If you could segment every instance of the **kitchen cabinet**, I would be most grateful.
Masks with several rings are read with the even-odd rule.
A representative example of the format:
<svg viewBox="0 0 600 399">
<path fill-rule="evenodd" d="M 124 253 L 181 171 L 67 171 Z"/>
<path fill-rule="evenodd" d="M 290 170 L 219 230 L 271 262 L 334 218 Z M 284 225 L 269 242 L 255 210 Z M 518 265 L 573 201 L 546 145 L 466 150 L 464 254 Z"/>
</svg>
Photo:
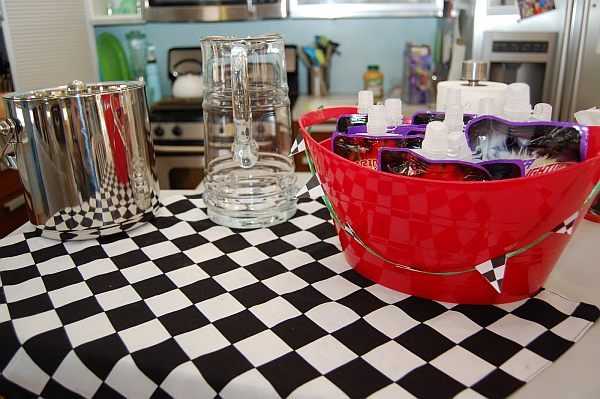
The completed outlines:
<svg viewBox="0 0 600 399">
<path fill-rule="evenodd" d="M 88 2 L 89 18 L 92 25 L 108 25 L 131 24 L 136 24 L 145 23 L 141 11 L 141 4 L 136 13 L 124 13 L 120 14 L 116 8 L 112 8 L 112 6 L 117 6 L 121 1 L 111 0 L 85 0 Z"/>
<path fill-rule="evenodd" d="M 0 239 L 23 224 L 28 220 L 26 208 L 18 173 L 17 171 L 8 169 L 0 171 Z"/>
<path fill-rule="evenodd" d="M 1 2 L 3 16 L 2 25 L 15 90 L 40 88 L 63 85 L 75 79 L 89 82 L 98 80 L 99 73 L 93 29 L 88 20 L 87 2 L 64 0 L 49 1 L 45 0 L 5 0 Z"/>
<path fill-rule="evenodd" d="M 324 18 L 328 19 L 341 18 L 374 17 L 407 17 L 442 16 L 444 2 L 439 0 L 363 0 L 359 1 L 347 0 L 331 0 L 324 2 L 317 0 L 289 0 L 290 16 L 293 18 Z"/>
</svg>

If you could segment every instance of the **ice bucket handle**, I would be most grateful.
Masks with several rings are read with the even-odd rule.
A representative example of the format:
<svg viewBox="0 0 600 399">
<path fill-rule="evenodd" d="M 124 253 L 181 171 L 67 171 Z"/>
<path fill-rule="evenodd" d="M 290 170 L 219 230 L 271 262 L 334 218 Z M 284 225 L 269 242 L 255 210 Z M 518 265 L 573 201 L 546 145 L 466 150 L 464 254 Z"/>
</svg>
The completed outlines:
<svg viewBox="0 0 600 399">
<path fill-rule="evenodd" d="M 15 152 L 15 145 L 17 142 L 17 135 L 20 129 L 18 123 L 11 119 L 6 119 L 1 121 L 0 122 L 0 143 L 2 143 L 0 160 L 3 161 L 6 166 L 12 169 L 17 169 L 17 162 Z"/>
</svg>

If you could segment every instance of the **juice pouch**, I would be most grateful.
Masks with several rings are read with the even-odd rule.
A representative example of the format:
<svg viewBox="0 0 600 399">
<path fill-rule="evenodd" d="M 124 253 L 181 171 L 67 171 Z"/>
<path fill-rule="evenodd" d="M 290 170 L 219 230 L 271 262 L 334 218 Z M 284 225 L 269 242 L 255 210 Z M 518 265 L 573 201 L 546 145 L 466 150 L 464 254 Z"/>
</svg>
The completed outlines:
<svg viewBox="0 0 600 399">
<path fill-rule="evenodd" d="M 475 158 L 484 161 L 503 159 L 520 159 L 524 162 L 526 176 L 541 174 L 560 169 L 584 160 L 587 148 L 587 139 L 588 131 L 587 127 L 571 123 L 538 121 L 526 122 L 513 122 L 491 116 L 483 116 L 474 119 L 467 124 L 466 133 Z"/>
<path fill-rule="evenodd" d="M 491 176 L 486 169 L 476 164 L 468 162 L 452 160 L 430 160 L 408 149 L 388 148 L 382 148 L 379 153 L 378 163 L 381 171 L 407 176 L 417 177 L 432 180 L 459 181 L 481 181 L 492 180 Z"/>
<path fill-rule="evenodd" d="M 425 125 L 416 125 L 409 124 L 405 125 L 401 125 L 391 128 L 390 127 L 386 134 L 393 135 L 413 136 L 416 135 L 424 135 L 426 129 Z M 375 136 L 384 136 L 382 135 L 375 135 L 369 134 L 366 125 L 362 126 L 358 125 L 348 127 L 347 134 L 357 134 Z"/>
<path fill-rule="evenodd" d="M 418 111 L 413 114 L 411 122 L 414 125 L 424 125 L 429 123 L 433 121 L 438 121 L 443 122 L 445 118 L 445 112 L 422 111 Z M 478 115 L 472 114 L 463 114 L 463 122 L 465 125 L 471 120 L 473 119 Z"/>
<path fill-rule="evenodd" d="M 525 169 L 524 162 L 520 160 L 498 160 L 494 161 L 486 161 L 478 163 L 478 165 L 486 169 L 490 174 L 493 180 L 501 180 L 511 178 L 516 178 L 525 176 Z"/>
<path fill-rule="evenodd" d="M 346 114 L 342 115 L 337 119 L 336 126 L 336 131 L 343 133 L 347 132 L 349 127 L 354 126 L 364 126 L 367 124 L 368 118 L 367 114 L 355 113 L 357 114 Z"/>
<path fill-rule="evenodd" d="M 345 134 L 338 132 L 334 132 L 331 142 L 331 150 L 336 154 L 363 166 L 376 170 L 378 169 L 378 150 L 384 147 L 401 148 L 420 148 L 424 137 L 423 135 L 406 136 L 400 135 L 395 136 L 391 134 L 376 136 L 378 135 L 368 135 L 363 133 L 353 134 Z"/>
<path fill-rule="evenodd" d="M 368 114 L 346 114 L 339 117 L 336 124 L 336 131 L 342 133 L 359 133 L 361 132 L 366 133 L 366 125 L 368 121 Z M 404 125 L 399 125 L 392 128 L 394 133 L 413 134 L 423 134 L 424 130 L 424 125 L 416 126 L 412 124 L 408 124 Z M 413 128 L 408 128 L 405 126 L 410 126 Z"/>
</svg>

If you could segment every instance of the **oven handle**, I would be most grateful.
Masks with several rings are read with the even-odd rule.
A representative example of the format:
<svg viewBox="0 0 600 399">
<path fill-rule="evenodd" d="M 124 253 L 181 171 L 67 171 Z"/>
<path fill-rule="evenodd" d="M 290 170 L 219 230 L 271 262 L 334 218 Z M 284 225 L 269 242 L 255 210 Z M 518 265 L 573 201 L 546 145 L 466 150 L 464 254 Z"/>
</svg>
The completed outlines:
<svg viewBox="0 0 600 399">
<path fill-rule="evenodd" d="M 156 154 L 160 155 L 161 154 L 181 154 L 200 155 L 204 155 L 204 146 L 181 146 L 159 145 L 154 145 L 154 149 Z"/>
</svg>

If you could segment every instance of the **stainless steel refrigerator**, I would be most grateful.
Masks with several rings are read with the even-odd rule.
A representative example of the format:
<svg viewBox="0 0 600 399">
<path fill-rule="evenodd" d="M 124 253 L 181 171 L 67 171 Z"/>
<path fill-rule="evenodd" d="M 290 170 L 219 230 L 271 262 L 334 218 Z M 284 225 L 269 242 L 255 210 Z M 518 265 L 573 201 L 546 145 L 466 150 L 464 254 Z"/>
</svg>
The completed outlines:
<svg viewBox="0 0 600 399">
<path fill-rule="evenodd" d="M 523 81 L 532 80 L 532 92 L 537 83 L 535 80 L 543 81 L 543 87 L 538 87 L 540 100 L 552 104 L 554 108 L 553 117 L 560 120 L 573 120 L 574 112 L 595 106 L 600 107 L 600 0 L 555 0 L 556 9 L 542 14 L 520 19 L 517 0 L 466 0 L 472 19 L 472 38 L 470 31 L 467 39 L 471 44 L 471 54 L 474 59 L 485 59 L 493 56 L 492 48 L 502 50 L 500 66 L 495 69 L 505 71 L 505 81 L 509 84 L 516 80 Z M 489 37 L 494 37 L 493 32 L 496 38 L 505 36 L 517 43 L 512 49 L 500 46 Z M 494 71 L 492 66 L 490 80 L 494 80 Z M 508 42 L 500 40 L 500 44 Z"/>
</svg>

